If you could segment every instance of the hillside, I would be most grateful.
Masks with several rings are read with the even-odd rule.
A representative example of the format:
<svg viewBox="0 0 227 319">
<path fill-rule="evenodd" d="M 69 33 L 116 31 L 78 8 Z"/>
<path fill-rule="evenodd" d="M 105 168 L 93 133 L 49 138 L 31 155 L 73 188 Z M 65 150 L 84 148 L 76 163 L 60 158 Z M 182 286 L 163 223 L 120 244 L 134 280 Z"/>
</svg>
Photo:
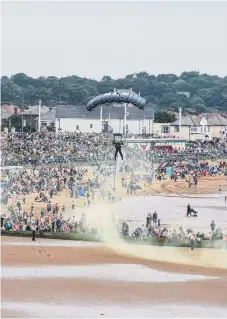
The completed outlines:
<svg viewBox="0 0 227 319">
<path fill-rule="evenodd" d="M 223 111 L 227 111 L 227 77 L 222 78 L 215 75 L 201 74 L 198 72 L 193 71 L 191 72 L 184 72 L 179 76 L 172 74 L 149 75 L 148 73 L 144 72 L 128 75 L 124 78 L 114 80 L 109 76 L 104 76 L 101 81 L 94 80 L 85 78 L 81 78 L 75 75 L 59 78 L 53 76 L 34 78 L 30 77 L 23 73 L 16 74 L 10 77 L 5 76 L 1 76 L 2 103 L 12 103 L 21 106 L 32 105 L 37 104 L 38 99 L 42 99 L 43 104 L 48 106 L 60 103 L 79 105 L 84 105 L 94 96 L 111 91 L 115 88 L 127 89 L 131 88 L 136 92 L 141 94 L 151 104 L 157 109 L 177 109 L 181 107 L 185 109 L 191 108 L 199 112 L 216 110 Z M 182 92 L 187 92 L 187 94 L 182 94 Z"/>
</svg>

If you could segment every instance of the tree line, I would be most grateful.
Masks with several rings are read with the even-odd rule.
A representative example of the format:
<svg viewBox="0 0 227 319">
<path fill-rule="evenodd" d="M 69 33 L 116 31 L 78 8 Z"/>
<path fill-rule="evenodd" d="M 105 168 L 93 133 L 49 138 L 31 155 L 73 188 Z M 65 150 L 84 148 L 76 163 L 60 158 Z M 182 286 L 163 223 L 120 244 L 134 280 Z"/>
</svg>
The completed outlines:
<svg viewBox="0 0 227 319">
<path fill-rule="evenodd" d="M 82 78 L 75 75 L 59 78 L 53 76 L 33 78 L 23 73 L 14 74 L 10 77 L 4 76 L 1 77 L 1 99 L 2 103 L 10 103 L 24 107 L 37 104 L 39 99 L 47 106 L 53 106 L 57 104 L 61 104 L 86 105 L 89 100 L 97 95 L 113 91 L 114 88 L 119 89 L 127 89 L 132 88 L 136 93 L 140 93 L 147 101 L 148 104 L 156 110 L 178 110 L 180 106 L 183 110 L 192 109 L 199 112 L 219 110 L 220 111 L 227 111 L 227 77 L 222 78 L 216 75 L 201 74 L 196 71 L 184 72 L 179 76 L 172 74 L 160 74 L 156 76 L 143 72 L 128 75 L 124 78 L 113 80 L 108 74 L 99 81 L 86 78 Z"/>
</svg>

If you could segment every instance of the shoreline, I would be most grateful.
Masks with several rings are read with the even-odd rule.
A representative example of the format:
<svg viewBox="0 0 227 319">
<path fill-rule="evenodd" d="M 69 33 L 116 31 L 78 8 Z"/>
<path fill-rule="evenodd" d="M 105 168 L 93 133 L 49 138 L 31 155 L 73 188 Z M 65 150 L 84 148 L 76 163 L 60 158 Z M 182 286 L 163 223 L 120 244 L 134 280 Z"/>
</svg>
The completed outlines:
<svg viewBox="0 0 227 319">
<path fill-rule="evenodd" d="M 39 265 L 63 265 L 108 264 L 139 264 L 163 271 L 168 271 L 177 273 L 194 274 L 227 277 L 227 257 L 227 251 L 219 249 L 196 249 L 193 251 L 184 247 L 166 247 L 133 245 L 114 245 L 106 243 L 90 243 L 79 245 L 68 244 L 63 246 L 57 245 L 58 241 L 55 240 L 56 245 L 48 245 L 48 239 L 38 239 L 34 245 L 30 238 L 20 238 L 18 245 L 12 245 L 17 239 L 10 237 L 4 239 L 5 244 L 1 246 L 2 252 L 2 266 Z M 216 260 L 220 260 L 220 264 L 217 264 Z"/>
<path fill-rule="evenodd" d="M 181 239 L 157 237 L 150 237 L 145 241 L 141 239 L 137 240 L 133 239 L 132 236 L 127 236 L 124 238 L 120 237 L 116 239 L 110 240 L 112 239 L 107 240 L 99 236 L 96 237 L 89 234 L 77 233 L 67 233 L 62 232 L 58 233 L 47 233 L 47 235 L 43 235 L 37 234 L 36 239 L 40 241 L 44 240 L 47 241 L 68 241 L 75 242 L 83 244 L 92 244 L 107 245 L 112 246 L 119 245 L 122 247 L 126 246 L 129 250 L 136 246 L 141 248 L 141 249 L 149 247 L 161 248 L 165 247 L 176 248 L 190 248 L 190 239 Z M 215 240 L 203 239 L 205 240 L 195 241 L 195 248 L 200 250 L 204 249 L 209 250 L 222 250 L 227 251 L 227 241 L 223 240 Z M 25 239 L 31 239 L 31 231 L 10 231 L 10 233 L 7 231 L 3 233 L 1 232 L 0 238 L 3 243 L 8 241 L 12 242 L 20 237 L 22 243 Z M 2 246 L 6 246 L 4 243 Z"/>
</svg>

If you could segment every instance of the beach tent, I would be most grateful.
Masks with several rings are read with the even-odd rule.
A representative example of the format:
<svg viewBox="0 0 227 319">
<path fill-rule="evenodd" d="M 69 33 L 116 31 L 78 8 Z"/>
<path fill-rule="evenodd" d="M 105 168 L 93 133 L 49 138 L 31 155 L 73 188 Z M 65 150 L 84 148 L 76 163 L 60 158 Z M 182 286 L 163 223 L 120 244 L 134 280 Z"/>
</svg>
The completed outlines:
<svg viewBox="0 0 227 319">
<path fill-rule="evenodd" d="M 85 194 L 84 188 L 80 188 L 80 190 L 78 192 L 78 196 L 84 196 Z"/>
<path fill-rule="evenodd" d="M 167 167 L 166 170 L 166 174 L 168 175 L 172 175 L 172 168 L 171 167 Z"/>
</svg>

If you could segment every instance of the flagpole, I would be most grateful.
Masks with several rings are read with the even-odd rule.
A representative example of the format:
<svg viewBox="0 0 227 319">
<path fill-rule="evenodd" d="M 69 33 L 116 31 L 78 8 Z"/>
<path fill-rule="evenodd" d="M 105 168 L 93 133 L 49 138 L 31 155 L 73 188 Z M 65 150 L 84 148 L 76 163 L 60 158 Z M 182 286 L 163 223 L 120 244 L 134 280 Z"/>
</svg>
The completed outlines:
<svg viewBox="0 0 227 319">
<path fill-rule="evenodd" d="M 110 119 L 111 121 L 110 112 L 111 108 L 109 108 L 109 113 L 108 126 L 110 129 Z"/>
<path fill-rule="evenodd" d="M 41 126 L 41 100 L 39 100 L 39 106 L 38 110 L 39 114 L 38 121 L 38 132 L 40 132 Z"/>
<path fill-rule="evenodd" d="M 102 110 L 103 112 L 102 107 L 101 105 L 100 112 L 100 119 L 101 131 L 102 134 L 102 127 L 103 117 Z"/>
<path fill-rule="evenodd" d="M 125 133 L 126 135 L 127 133 L 126 125 L 127 117 L 127 103 L 125 103 L 125 108 L 124 112 L 125 110 L 124 119 Z"/>
<path fill-rule="evenodd" d="M 182 119 L 182 108 L 179 108 L 179 132 L 181 135 L 181 131 Z"/>
</svg>

